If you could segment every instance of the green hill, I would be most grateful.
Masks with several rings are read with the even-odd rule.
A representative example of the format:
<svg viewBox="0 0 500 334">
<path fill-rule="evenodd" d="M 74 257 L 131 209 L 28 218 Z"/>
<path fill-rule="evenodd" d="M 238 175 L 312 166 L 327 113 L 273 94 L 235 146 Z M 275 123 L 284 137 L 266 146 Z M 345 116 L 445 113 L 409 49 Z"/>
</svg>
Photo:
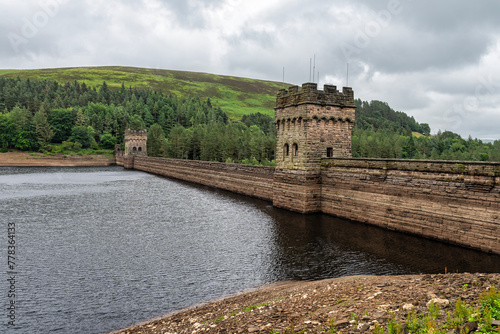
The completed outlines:
<svg viewBox="0 0 500 334">
<path fill-rule="evenodd" d="M 123 134 L 126 128 L 150 128 L 156 123 L 161 127 L 168 141 L 167 152 L 169 157 L 267 164 L 273 159 L 276 140 L 273 123 L 273 111 L 276 93 L 282 87 L 282 83 L 200 73 L 124 67 L 89 67 L 33 70 L 0 70 L 0 150 L 16 149 L 25 150 L 49 149 L 50 144 L 77 145 L 85 148 L 114 147 L 114 143 L 123 141 Z M 353 130 L 352 142 L 353 156 L 360 157 L 495 161 L 500 159 L 499 141 L 486 143 L 470 138 L 466 140 L 449 131 L 430 136 L 431 129 L 427 123 L 420 123 L 403 112 L 393 110 L 387 103 L 380 101 L 365 102 L 357 99 L 356 124 Z M 232 123 L 229 118 L 241 121 Z"/>
<path fill-rule="evenodd" d="M 179 97 L 191 97 L 210 98 L 213 106 L 219 106 L 234 119 L 239 119 L 244 115 L 259 112 L 274 117 L 275 96 L 278 90 L 283 87 L 283 83 L 252 79 L 194 72 L 126 67 L 85 67 L 21 70 L 0 70 L 0 76 L 14 78 L 37 80 L 54 80 L 60 83 L 77 81 L 91 87 L 99 88 L 105 80 L 109 88 L 125 86 L 126 88 L 139 86 L 146 87 L 169 94 L 173 94 Z"/>
</svg>

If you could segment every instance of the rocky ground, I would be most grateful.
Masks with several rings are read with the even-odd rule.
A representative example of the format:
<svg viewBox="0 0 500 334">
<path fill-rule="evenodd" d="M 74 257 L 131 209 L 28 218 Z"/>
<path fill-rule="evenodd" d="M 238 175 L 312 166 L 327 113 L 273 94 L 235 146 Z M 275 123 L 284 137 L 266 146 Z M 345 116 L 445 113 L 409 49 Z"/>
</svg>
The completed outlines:
<svg viewBox="0 0 500 334">
<path fill-rule="evenodd" d="M 86 155 L 82 156 L 76 155 L 68 155 L 58 154 L 51 156 L 38 153 L 20 152 L 14 152 L 0 153 L 0 167 L 14 166 L 18 167 L 25 166 L 41 167 L 54 166 L 108 166 L 115 163 L 114 157 L 103 155 Z"/>
<path fill-rule="evenodd" d="M 404 324 L 410 311 L 421 317 L 429 312 L 429 301 L 440 307 L 435 321 L 440 324 L 449 321 L 448 312 L 453 314 L 458 298 L 469 305 L 476 305 L 482 293 L 494 286 L 498 289 L 500 285 L 500 274 L 465 274 L 456 274 L 391 276 L 358 276 L 306 282 L 286 282 L 267 285 L 255 290 L 184 310 L 129 328 L 114 333 L 130 334 L 137 333 L 337 333 L 372 333 L 380 327 L 387 333 L 387 323 L 392 321 Z M 461 324 L 463 332 L 474 331 L 474 323 Z M 451 333 L 460 331 L 460 327 L 446 331 Z M 493 321 L 494 326 L 500 331 L 499 322 Z"/>
</svg>

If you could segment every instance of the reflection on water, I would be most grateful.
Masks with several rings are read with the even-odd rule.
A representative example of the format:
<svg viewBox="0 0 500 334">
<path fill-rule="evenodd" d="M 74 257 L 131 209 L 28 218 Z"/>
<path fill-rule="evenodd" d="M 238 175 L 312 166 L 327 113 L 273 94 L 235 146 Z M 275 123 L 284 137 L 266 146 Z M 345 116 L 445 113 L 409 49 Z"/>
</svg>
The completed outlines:
<svg viewBox="0 0 500 334">
<path fill-rule="evenodd" d="M 499 272 L 500 257 L 489 255 L 323 215 L 301 215 L 274 208 L 269 203 L 222 191 L 175 181 L 136 171 L 126 171 L 119 167 L 100 168 L 0 168 L 0 209 L 3 221 L 16 223 L 18 259 L 17 333 L 100 333 L 116 329 L 196 303 L 265 283 L 280 280 L 308 280 L 359 274 L 375 274 L 434 273 L 448 271 L 478 271 Z M 7 292 L 5 270 L 2 270 L 0 289 Z M 6 254 L 6 242 L 0 244 L 1 254 Z M 7 328 L 3 321 L 0 332 Z"/>
</svg>

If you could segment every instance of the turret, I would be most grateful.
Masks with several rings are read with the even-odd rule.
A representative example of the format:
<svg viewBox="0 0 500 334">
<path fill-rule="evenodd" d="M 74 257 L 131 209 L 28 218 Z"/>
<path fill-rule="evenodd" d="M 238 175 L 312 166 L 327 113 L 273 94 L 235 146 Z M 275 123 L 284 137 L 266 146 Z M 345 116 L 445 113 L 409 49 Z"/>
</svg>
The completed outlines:
<svg viewBox="0 0 500 334">
<path fill-rule="evenodd" d="M 125 145 L 125 150 L 124 155 L 127 156 L 131 155 L 134 156 L 147 156 L 147 129 L 136 130 L 130 129 L 126 129 L 124 137 Z"/>
<path fill-rule="evenodd" d="M 275 110 L 275 124 L 277 131 L 276 167 L 286 169 L 313 170 L 319 169 L 319 165 L 321 157 L 351 157 L 351 137 L 355 119 L 355 113 L 354 94 L 352 88 L 346 86 L 340 93 L 334 85 L 325 85 L 323 90 L 318 90 L 316 83 L 304 83 L 302 87 L 292 86 L 287 90 L 283 89 L 278 92 Z"/>
</svg>

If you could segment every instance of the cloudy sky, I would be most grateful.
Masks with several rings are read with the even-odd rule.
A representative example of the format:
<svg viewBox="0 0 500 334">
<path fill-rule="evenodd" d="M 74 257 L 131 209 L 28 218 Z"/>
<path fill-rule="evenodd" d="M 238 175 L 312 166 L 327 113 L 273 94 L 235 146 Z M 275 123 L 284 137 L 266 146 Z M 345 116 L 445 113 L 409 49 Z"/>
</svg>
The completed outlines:
<svg viewBox="0 0 500 334">
<path fill-rule="evenodd" d="M 314 80 L 322 84 L 329 83 L 345 87 L 349 63 L 348 85 L 353 87 L 356 97 L 366 100 L 383 100 L 395 109 L 413 115 L 417 121 L 429 123 L 434 133 L 440 129 L 458 132 L 464 137 L 500 139 L 500 1 L 496 0 L 345 0 L 105 0 L 0 0 L 0 68 L 41 68 L 106 65 L 117 65 L 205 72 L 278 81 L 282 81 L 284 68 L 286 82 L 299 85 L 310 80 L 310 59 L 316 57 Z"/>
</svg>

